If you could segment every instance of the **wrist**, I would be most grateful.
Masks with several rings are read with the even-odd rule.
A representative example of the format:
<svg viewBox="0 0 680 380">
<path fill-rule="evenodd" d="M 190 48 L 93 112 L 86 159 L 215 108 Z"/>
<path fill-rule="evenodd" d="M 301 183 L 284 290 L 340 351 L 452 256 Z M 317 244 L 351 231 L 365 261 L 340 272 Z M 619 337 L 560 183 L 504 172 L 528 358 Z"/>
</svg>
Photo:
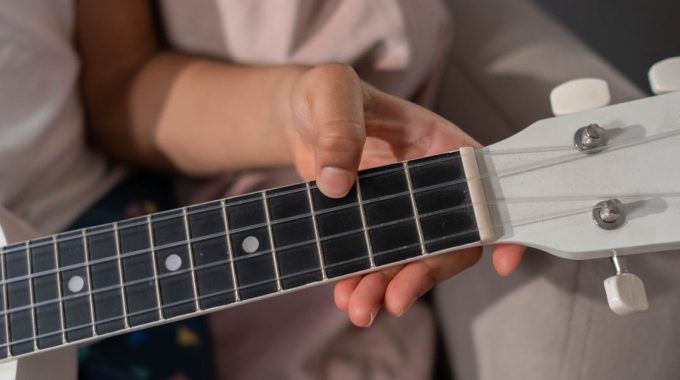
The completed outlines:
<svg viewBox="0 0 680 380">
<path fill-rule="evenodd" d="M 211 175 L 227 170 L 237 170 L 288 165 L 292 162 L 282 124 L 291 118 L 287 114 L 290 90 L 298 77 L 305 71 L 301 68 L 285 66 L 263 67 L 244 67 L 201 59 L 193 59 L 172 82 L 171 91 L 165 99 L 164 106 L 155 129 L 155 141 L 159 148 L 180 171 L 193 175 Z"/>
<path fill-rule="evenodd" d="M 270 107 L 271 112 L 269 125 L 271 129 L 269 134 L 274 140 L 270 144 L 273 149 L 280 152 L 281 157 L 285 157 L 283 164 L 288 165 L 293 164 L 294 153 L 295 147 L 293 146 L 295 139 L 292 138 L 295 132 L 296 117 L 293 107 L 293 98 L 300 81 L 309 68 L 305 66 L 284 66 L 279 68 L 281 80 L 280 80 L 272 98 L 273 102 Z"/>
</svg>

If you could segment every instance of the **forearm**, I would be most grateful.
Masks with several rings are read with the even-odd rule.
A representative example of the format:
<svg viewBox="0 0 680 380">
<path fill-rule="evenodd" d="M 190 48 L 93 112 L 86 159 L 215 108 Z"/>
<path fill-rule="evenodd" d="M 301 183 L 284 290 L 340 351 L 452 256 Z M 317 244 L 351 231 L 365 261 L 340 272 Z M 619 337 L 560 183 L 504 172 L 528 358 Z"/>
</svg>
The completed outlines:
<svg viewBox="0 0 680 380">
<path fill-rule="evenodd" d="M 91 113 L 90 128 L 95 142 L 109 152 L 124 160 L 152 167 L 172 166 L 189 175 L 207 175 L 226 170 L 289 164 L 291 160 L 285 141 L 283 120 L 290 120 L 287 99 L 290 87 L 302 70 L 291 67 L 259 68 L 246 68 L 168 52 L 162 52 L 151 57 L 125 87 L 120 100 L 103 107 L 98 114 Z"/>
<path fill-rule="evenodd" d="M 132 123 L 130 128 L 137 133 L 133 137 L 140 147 L 150 147 L 141 151 L 153 154 L 155 150 L 182 171 L 189 174 L 202 175 L 212 174 L 225 170 L 284 165 L 292 163 L 285 139 L 284 122 L 290 120 L 288 99 L 291 87 L 303 70 L 293 67 L 278 67 L 264 68 L 240 67 L 213 61 L 170 53 L 161 53 L 151 59 L 139 73 L 131 85 L 127 98 L 129 116 Z"/>
<path fill-rule="evenodd" d="M 292 67 L 257 68 L 237 66 L 202 58 L 188 56 L 160 49 L 153 23 L 153 18 L 147 2 L 136 0 L 105 0 L 98 2 L 78 1 L 77 43 L 83 66 L 81 84 L 87 116 L 87 126 L 94 143 L 113 156 L 133 164 L 159 168 L 174 168 L 193 175 L 206 175 L 226 170 L 287 164 L 291 162 L 281 122 L 289 119 L 288 89 L 302 73 L 303 69 Z"/>
</svg>

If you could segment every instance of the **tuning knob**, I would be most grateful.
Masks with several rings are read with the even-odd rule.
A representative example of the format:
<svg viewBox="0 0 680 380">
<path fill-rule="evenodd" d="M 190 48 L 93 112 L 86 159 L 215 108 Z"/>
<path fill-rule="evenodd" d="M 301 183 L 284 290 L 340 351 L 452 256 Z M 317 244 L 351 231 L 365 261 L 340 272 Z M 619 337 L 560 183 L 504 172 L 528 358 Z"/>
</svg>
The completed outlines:
<svg viewBox="0 0 680 380">
<path fill-rule="evenodd" d="M 649 82 L 652 90 L 655 94 L 660 94 L 669 92 L 680 91 L 680 57 L 673 57 L 658 62 L 651 67 L 648 73 Z"/>
<path fill-rule="evenodd" d="M 611 101 L 611 97 L 608 85 L 606 81 L 598 78 L 581 78 L 565 82 L 554 88 L 550 94 L 550 101 L 553 114 L 557 116 L 579 112 L 603 107 L 608 105 Z"/>
<path fill-rule="evenodd" d="M 607 296 L 609 307 L 617 314 L 622 316 L 645 310 L 649 307 L 644 284 L 639 277 L 629 272 L 626 267 L 624 258 L 614 255 L 612 259 L 616 272 L 616 274 L 604 280 L 604 285 Z"/>
</svg>

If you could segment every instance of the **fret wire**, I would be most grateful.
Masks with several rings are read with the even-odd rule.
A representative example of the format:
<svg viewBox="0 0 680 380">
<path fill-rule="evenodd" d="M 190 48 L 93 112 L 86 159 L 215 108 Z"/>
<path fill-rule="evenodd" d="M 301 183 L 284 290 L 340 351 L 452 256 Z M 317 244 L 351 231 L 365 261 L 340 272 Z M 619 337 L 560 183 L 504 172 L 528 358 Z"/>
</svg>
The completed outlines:
<svg viewBox="0 0 680 380">
<path fill-rule="evenodd" d="M 196 310 L 201 310 L 199 300 L 199 296 L 197 283 L 195 271 L 195 267 L 193 255 L 193 250 L 191 242 L 189 225 L 188 220 L 187 211 L 186 207 L 182 207 L 182 214 L 185 231 L 186 244 L 188 249 L 190 272 L 192 281 L 192 285 L 194 296 L 194 302 Z"/>
<path fill-rule="evenodd" d="M 200 296 L 200 298 L 207 298 L 226 293 L 228 291 L 220 290 Z M 289 278 L 297 275 L 311 273 L 316 271 L 316 269 L 310 269 L 290 274 L 283 278 Z M 136 311 L 130 314 L 130 316 L 140 315 L 154 310 L 156 308 L 154 307 Z M 363 260 L 363 258 L 354 258 L 333 264 L 332 266 L 344 265 L 350 262 L 359 260 Z M 255 287 L 269 282 L 269 280 L 265 280 L 247 285 L 243 288 Z M 173 306 L 183 304 L 192 300 L 182 300 L 180 301 L 176 301 L 169 304 L 166 306 Z M 388 254 L 399 249 L 412 247 L 410 244 L 409 246 L 393 249 L 378 253 L 379 254 Z M 428 240 L 428 242 L 432 242 L 447 238 L 450 236 L 455 236 L 461 233 L 457 233 L 455 234 Z M 67 331 L 72 331 L 80 329 L 87 325 L 76 325 L 67 329 Z M 104 323 L 116 320 L 121 317 L 110 317 L 99 321 Z M 26 338 L 12 342 L 13 343 L 24 343 L 32 338 Z M 55 333 L 48 333 L 42 334 L 38 337 L 47 337 L 52 335 Z M 157 325 L 158 321 L 156 322 L 151 322 L 152 325 Z M 0 348 L 6 345 L 0 344 Z"/>
<path fill-rule="evenodd" d="M 361 229 L 357 229 L 323 237 L 322 240 L 327 241 L 361 232 Z M 383 223 L 370 227 L 370 229 L 377 228 L 381 228 L 415 219 L 412 217 L 405 217 L 405 218 Z M 223 260 L 217 261 L 197 267 L 199 269 L 205 269 L 224 264 L 228 264 L 231 260 L 228 258 Z M 471 206 L 465 205 L 463 206 L 451 207 L 428 213 L 422 216 L 430 216 L 445 212 L 459 209 L 463 207 L 468 208 Z M 128 281 L 124 285 L 126 286 L 133 286 L 148 281 L 151 277 Z M 236 258 L 234 261 L 242 259 L 246 259 L 259 256 L 263 254 L 268 254 L 268 250 L 261 253 L 248 255 L 241 258 Z M 298 247 L 309 243 L 310 241 L 286 245 L 286 248 Z M 163 278 L 180 273 L 184 273 L 179 270 L 174 272 L 161 275 L 158 278 Z M 115 289 L 116 285 L 98 289 L 96 292 L 101 292 Z M 65 296 L 64 301 L 77 297 L 75 295 Z M 24 306 L 18 308 L 14 308 L 12 311 L 28 309 Z M 376 257 L 384 253 L 384 251 L 374 253 Z M 459 236 L 458 234 L 447 235 L 447 237 Z M 42 301 L 39 305 L 46 304 L 50 302 Z M 431 239 L 427 242 L 431 242 L 438 239 Z M 471 232 L 472 230 L 465 231 L 465 233 Z"/>
<path fill-rule="evenodd" d="M 58 246 L 57 235 L 52 235 L 52 241 L 53 247 L 56 272 L 57 290 L 61 331 L 62 344 L 67 343 L 66 336 L 65 317 L 64 313 L 63 300 L 62 286 L 61 282 L 60 263 L 58 250 Z"/>
<path fill-rule="evenodd" d="M 299 275 L 315 272 L 316 268 L 285 275 L 284 278 L 288 278 Z M 200 296 L 200 298 L 207 298 L 226 293 L 228 291 L 220 290 Z M 432 239 L 429 239 L 428 242 L 433 242 L 445 239 L 451 236 L 456 236 L 462 233 L 467 233 L 475 229 L 471 230 Z M 136 311 L 130 314 L 131 316 L 140 315 L 154 310 L 156 308 L 154 307 Z M 359 260 L 363 260 L 363 258 L 355 258 L 336 263 L 331 266 L 345 265 L 345 264 Z M 408 248 L 417 244 L 401 247 L 377 253 L 378 255 L 387 254 L 399 249 Z M 259 282 L 246 285 L 245 288 L 255 287 L 270 281 L 268 280 L 264 280 Z M 166 305 L 167 306 L 173 306 L 183 304 L 192 300 L 182 300 L 180 301 L 176 301 Z M 99 321 L 105 323 L 119 319 L 121 317 L 110 317 Z M 80 329 L 87 325 L 76 325 L 67 329 L 67 331 L 72 331 Z M 13 343 L 24 343 L 32 338 L 26 338 L 12 342 Z M 55 333 L 47 333 L 39 335 L 39 338 L 48 337 Z M 152 325 L 157 325 L 158 321 L 149 323 Z M 0 347 L 8 346 L 10 344 L 0 344 Z M 215 306 L 216 308 L 221 306 Z"/>
<path fill-rule="evenodd" d="M 454 184 L 461 181 L 448 181 L 448 182 L 425 187 L 412 191 L 412 195 L 419 192 L 440 187 L 442 186 Z M 271 222 L 272 224 L 290 220 L 297 219 L 307 216 L 311 214 L 303 214 L 297 217 L 286 218 Z M 92 260 L 91 263 L 106 262 L 114 258 L 101 258 L 103 259 Z M 39 275 L 48 274 L 53 272 L 52 270 L 47 270 L 34 275 L 35 278 Z M 137 251 L 124 255 L 127 256 L 135 256 L 133 255 L 144 253 L 144 251 Z M 68 266 L 61 269 L 68 269 L 80 267 L 82 265 L 70 265 Z M 377 197 L 379 198 L 364 201 L 363 203 L 367 203 L 379 200 L 386 197 Z M 21 277 L 14 279 L 5 281 L 6 284 L 23 279 Z M 307 182 L 307 187 L 311 189 L 311 185 Z M 311 205 L 311 197 L 309 193 L 309 189 L 307 189 L 310 200 Z M 170 217 L 166 217 L 162 219 L 164 220 L 170 219 Z M 312 221 L 316 223 L 316 220 L 313 216 Z M 238 229 L 238 231 L 247 230 L 247 228 L 243 229 Z M 172 244 L 168 244 L 164 246 L 175 246 Z M 69 238 L 61 240 L 63 241 L 70 240 Z M 416 219 L 417 224 L 420 224 L 418 219 Z M 102 232 L 96 232 L 92 235 L 99 233 L 104 233 Z M 395 194 L 396 195 L 400 195 L 403 193 Z M 405 195 L 407 192 L 403 192 Z M 407 170 L 407 175 L 409 174 Z"/>
<path fill-rule="evenodd" d="M 444 186 L 453 185 L 467 181 L 465 179 L 461 179 L 421 188 L 416 192 Z M 399 170 L 394 168 L 364 174 L 360 174 L 360 178 L 367 178 L 379 175 L 386 174 Z M 436 161 L 420 163 L 415 163 L 411 165 L 412 168 L 425 166 L 451 159 L 448 157 L 444 157 Z M 403 195 L 405 193 L 396 193 L 388 196 L 365 200 L 365 204 Z M 270 197 L 276 197 L 295 193 L 305 191 L 304 189 L 298 189 L 274 194 Z M 245 200 L 236 201 L 231 205 L 239 205 L 254 202 L 254 198 Z M 175 218 L 172 216 L 162 216 L 157 219 L 157 221 L 169 220 Z M 214 208 L 206 208 L 199 211 L 190 211 L 188 214 L 190 215 L 194 213 L 214 210 Z M 335 208 L 328 208 L 317 213 L 321 214 L 338 210 Z M 132 223 L 127 226 L 131 227 L 138 226 L 144 223 L 142 222 L 138 223 L 140 224 Z M 354 204 L 348 204 L 341 206 L 338 208 L 343 208 L 356 205 Z M 104 232 L 91 232 L 89 236 L 93 236 Z M 306 184 L 312 189 L 317 189 L 316 185 Z M 407 164 L 409 161 L 403 161 L 402 164 Z M 66 238 L 63 240 L 69 240 L 73 238 Z"/>
<path fill-rule="evenodd" d="M 322 250 L 318 229 L 315 210 L 311 192 L 310 182 L 305 182 L 306 189 L 310 211 L 312 218 L 314 232 L 317 249 L 320 266 L 322 274 L 322 280 L 328 280 L 327 273 L 325 267 Z"/>
<path fill-rule="evenodd" d="M 363 203 L 363 197 L 361 193 L 361 187 L 360 182 L 358 176 L 355 181 L 356 184 L 357 200 L 359 206 L 361 221 L 368 252 L 370 267 L 375 269 L 375 264 L 373 255 L 373 251 L 368 231 Z"/>
<path fill-rule="evenodd" d="M 89 262 L 90 262 L 90 256 L 88 242 L 87 234 L 85 229 L 82 229 L 82 236 L 84 248 L 85 260 L 86 260 L 85 265 L 87 282 L 88 288 L 90 291 L 88 296 L 89 300 L 90 311 L 91 317 L 92 327 L 92 331 L 93 337 L 97 336 L 95 315 L 93 295 L 91 274 Z"/>
<path fill-rule="evenodd" d="M 9 320 L 9 305 L 7 291 L 7 284 L 4 284 L 3 288 L 3 292 L 4 318 L 7 353 L 7 358 L 13 356 L 10 349 L 10 343 Z M 5 262 L 7 253 L 0 247 L 0 252 L 2 252 L 2 256 L 0 256 L 0 265 L 2 272 L 2 277 L 5 278 L 7 277 L 5 267 Z"/>
<path fill-rule="evenodd" d="M 33 280 L 30 274 L 32 273 L 31 254 L 30 241 L 25 241 L 26 249 L 27 272 L 29 275 L 28 283 L 29 287 L 30 305 L 30 312 L 32 320 L 31 324 L 33 335 L 33 347 L 34 351 L 38 351 L 37 339 L 36 337 L 37 333 L 35 309 L 34 305 L 35 303 L 35 298 L 33 290 Z"/>
<path fill-rule="evenodd" d="M 270 251 L 271 251 L 276 280 L 277 286 L 277 291 L 281 291 L 282 289 L 277 257 L 276 254 L 276 250 L 274 244 L 273 234 L 269 211 L 269 206 L 266 194 L 266 192 L 261 192 L 262 196 L 262 200 L 264 208 L 268 232 L 270 245 Z"/>
<path fill-rule="evenodd" d="M 449 181 L 438 184 L 420 188 L 413 191 L 414 194 L 425 191 L 462 183 L 457 179 L 456 181 Z M 374 198 L 363 201 L 364 205 L 375 202 L 395 198 L 404 195 L 408 195 L 409 191 L 405 191 L 389 195 Z M 272 225 L 292 221 L 311 216 L 311 213 L 305 213 L 296 216 L 274 220 L 272 221 Z M 316 215 L 336 211 L 357 205 L 357 203 L 351 203 L 327 209 L 321 211 L 315 212 Z M 91 260 L 90 264 L 93 265 L 110 261 L 115 260 L 115 258 L 101 258 L 99 259 Z M 264 226 L 266 224 L 262 224 L 236 229 L 231 232 L 241 232 Z M 58 272 L 57 270 L 47 270 L 33 274 L 33 278 Z M 6 284 L 21 281 L 29 276 L 21 276 L 2 282 Z M 127 253 L 121 256 L 128 257 L 147 252 L 149 250 L 140 250 Z M 198 238 L 191 239 L 195 242 L 222 235 L 220 234 L 213 234 Z M 62 268 L 61 270 L 67 270 L 80 268 L 84 264 L 72 264 Z M 176 246 L 176 243 L 170 243 L 163 245 L 157 247 L 159 248 L 167 248 Z M 91 237 L 104 233 L 107 231 L 94 231 L 88 234 Z M 173 219 L 171 217 L 159 217 L 157 221 Z M 61 242 L 72 240 L 74 238 L 67 238 L 59 240 Z M 129 226 L 138 226 L 142 224 L 131 223 Z M 601 196 L 594 196 L 593 199 L 604 198 Z M 215 208 L 208 208 L 202 211 L 213 210 Z M 487 205 L 493 202 L 486 202 Z M 56 238 L 53 234 L 52 238 Z M 632 198 L 639 198 L 630 196 Z"/>
<path fill-rule="evenodd" d="M 237 280 L 234 260 L 233 253 L 232 243 L 229 229 L 229 225 L 225 200 L 221 199 L 220 201 L 222 218 L 224 223 L 228 254 L 231 272 L 232 274 L 232 283 L 236 302 L 240 301 L 240 293 L 237 284 Z"/>
<path fill-rule="evenodd" d="M 466 182 L 465 178 L 462 180 L 448 181 L 420 188 L 412 192 L 414 193 L 420 193 Z M 391 199 L 398 198 L 402 196 L 409 195 L 409 191 L 405 190 L 405 191 L 364 200 L 363 203 L 365 205 Z M 319 211 L 315 211 L 315 215 L 321 215 L 347 209 L 353 207 L 358 206 L 358 202 L 352 202 L 324 209 Z M 309 217 L 312 213 L 305 213 L 294 216 L 273 220 L 272 225 L 283 223 Z M 231 232 L 233 233 L 249 231 L 266 226 L 266 223 L 261 223 L 257 224 L 235 229 Z"/>
<path fill-rule="evenodd" d="M 417 163 L 413 165 L 411 166 L 423 166 L 432 163 Z M 419 226 L 420 224 L 418 218 L 417 220 L 417 227 L 421 227 Z M 406 162 L 401 163 L 405 166 L 406 166 Z M 418 228 L 419 236 L 420 234 L 420 228 Z M 410 176 L 407 170 L 407 176 L 411 177 Z M 307 187 L 310 187 L 309 183 L 308 185 L 307 183 Z M 415 211 L 417 211 L 416 209 Z M 410 186 L 410 183 L 409 184 Z"/>
<path fill-rule="evenodd" d="M 423 234 L 416 202 L 409 168 L 407 162 L 403 162 L 402 165 L 405 173 L 407 185 L 415 221 L 417 232 L 419 239 L 421 250 L 421 255 L 426 255 L 427 253 L 425 247 Z"/>
<path fill-rule="evenodd" d="M 432 216 L 437 215 L 443 212 L 447 212 L 472 207 L 469 203 L 457 206 L 438 210 L 423 215 L 419 215 L 420 218 L 427 216 Z M 369 227 L 369 230 L 383 227 L 410 220 L 415 220 L 415 216 L 413 216 L 383 223 Z M 315 240 L 327 240 L 363 231 L 359 229 L 354 230 L 346 231 L 338 234 L 326 236 L 322 238 L 315 238 Z M 149 249 L 140 249 L 142 250 L 133 251 L 120 255 L 121 258 L 133 257 L 139 254 L 149 253 Z M 218 233 L 192 239 L 192 241 L 201 241 L 206 239 L 225 235 L 225 233 Z M 88 264 L 93 265 L 114 260 L 117 258 L 103 258 L 99 259 L 93 260 Z M 56 273 L 56 269 L 35 274 L 31 277 L 35 278 L 52 273 Z M 64 266 L 61 270 L 67 270 L 79 268 L 83 266 L 83 264 Z M 313 241 L 310 239 L 309 241 L 286 245 L 285 248 L 290 248 L 299 246 Z M 175 247 L 178 243 L 185 244 L 185 240 L 171 244 L 164 245 L 161 247 Z M 16 278 L 9 281 L 5 281 L 5 284 L 16 282 Z M 27 278 L 29 276 L 23 276 L 18 278 L 19 280 Z M 240 258 L 233 258 L 234 262 L 242 259 Z M 198 266 L 196 269 L 200 269 Z"/>
<path fill-rule="evenodd" d="M 150 250 L 150 254 L 152 259 L 152 264 L 153 276 L 155 284 L 155 290 L 157 301 L 156 303 L 158 307 L 158 314 L 161 321 L 165 319 L 162 306 L 160 290 L 160 286 L 157 267 L 156 253 L 154 247 L 154 238 L 153 229 L 151 221 L 151 216 L 149 213 L 146 217 Z"/>
<path fill-rule="evenodd" d="M 118 222 L 116 222 L 111 226 L 113 227 L 115 246 L 116 254 L 116 258 L 119 274 L 119 281 L 120 285 L 123 316 L 124 328 L 130 328 L 127 307 L 127 301 L 125 293 L 125 286 L 123 270 L 120 247 L 120 238 L 119 233 Z"/>
<path fill-rule="evenodd" d="M 476 231 L 477 229 L 473 228 L 468 230 L 455 233 L 427 240 L 427 242 L 436 242 L 445 239 Z M 400 247 L 383 251 L 377 252 L 376 256 L 389 254 L 400 249 L 406 249 L 420 244 L 416 243 L 404 247 Z M 282 278 L 290 278 L 302 274 L 310 273 L 317 270 L 315 269 L 296 272 L 287 275 Z M 362 258 L 354 258 L 330 265 L 332 267 L 342 265 L 364 259 Z M 249 288 L 270 282 L 272 280 L 265 280 L 244 286 L 244 288 Z M 223 294 L 227 291 L 219 291 L 199 296 L 199 298 L 207 298 L 219 294 Z M 221 261 L 212 263 L 201 267 L 211 267 L 227 263 L 227 259 Z M 126 285 L 134 285 L 149 280 L 144 278 L 128 282 Z M 132 316 L 153 310 L 156 308 L 149 308 L 129 314 Z M 97 290 L 96 292 L 109 291 L 117 286 L 113 286 L 105 287 Z M 113 317 L 99 321 L 105 322 L 122 318 L 120 317 Z M 23 307 L 13 308 L 11 312 L 27 309 L 24 305 Z M 187 301 L 177 301 L 165 306 L 171 306 Z M 66 330 L 69 331 L 83 327 L 81 326 L 74 326 Z M 43 301 L 38 305 L 44 305 L 55 301 Z M 42 334 L 41 337 L 53 335 L 54 333 Z M 185 272 L 189 269 L 185 269 L 173 273 L 177 274 L 181 271 Z M 24 340 L 12 342 L 15 343 L 23 342 Z M 73 296 L 69 296 L 68 299 L 73 298 Z"/>
</svg>

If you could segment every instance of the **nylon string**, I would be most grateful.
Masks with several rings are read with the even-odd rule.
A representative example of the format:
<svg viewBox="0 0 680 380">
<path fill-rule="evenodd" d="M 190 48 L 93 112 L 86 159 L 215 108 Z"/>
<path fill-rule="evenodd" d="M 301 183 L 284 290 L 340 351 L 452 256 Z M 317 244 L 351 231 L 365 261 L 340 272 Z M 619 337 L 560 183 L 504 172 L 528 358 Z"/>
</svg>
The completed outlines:
<svg viewBox="0 0 680 380">
<path fill-rule="evenodd" d="M 141 250 L 101 259 L 85 261 L 81 263 L 1 281 L 0 285 L 6 285 L 15 282 L 37 278 L 61 272 L 142 254 L 169 247 L 183 245 L 232 233 L 258 229 L 264 227 L 266 223 L 237 229 L 222 233 L 214 234 Z M 91 295 L 132 285 L 155 280 L 192 271 L 188 268 L 94 290 L 90 289 L 63 297 L 1 311 L 0 316 L 5 316 L 11 313 Z M 554 165 L 589 156 L 580 152 L 557 158 L 548 163 L 543 162 L 537 165 L 522 165 L 494 175 L 480 176 L 487 178 L 515 175 L 538 168 Z M 556 201 L 602 199 L 612 196 L 592 195 L 593 196 L 534 197 L 510 199 L 498 199 L 485 205 L 521 202 Z M 592 207 L 571 210 L 557 215 L 551 214 L 525 220 L 505 220 L 492 226 L 506 226 L 515 227 L 539 222 L 551 218 L 558 218 L 585 212 L 592 212 Z M 643 140 L 602 147 L 603 153 L 634 146 L 680 135 L 679 129 L 647 137 Z M 324 210 L 311 212 L 288 218 L 273 220 L 271 224 L 281 223 L 357 206 L 358 202 L 348 204 Z M 2 347 L 69 331 L 93 325 L 89 323 L 58 331 L 0 345 Z M 669 193 L 617 195 L 619 199 L 637 199 L 651 196 L 680 197 L 680 192 Z M 413 194 L 465 182 L 465 178 L 414 190 Z M 407 191 L 362 201 L 362 205 L 411 194 Z M 471 208 L 472 204 L 468 204 L 419 215 L 419 219 L 458 209 Z M 367 230 L 374 229 L 417 219 L 413 216 L 368 227 Z M 422 242 L 426 244 L 474 232 L 476 228 Z M 230 263 L 232 260 L 227 259 L 212 263 L 194 267 L 193 271 Z M 408 246 L 381 252 L 373 252 L 373 257 L 390 254 L 398 250 L 420 246 L 419 242 Z M 537 148 L 529 148 L 523 151 L 529 153 L 549 150 L 552 151 L 574 149 L 570 147 L 552 147 L 541 150 Z M 364 178 L 402 170 L 399 166 L 382 171 L 377 171 L 359 177 Z M 264 250 L 254 254 L 233 258 L 234 262 L 262 255 L 271 254 L 271 250 Z M 320 269 L 301 271 L 279 277 L 281 280 L 319 271 Z M 322 241 L 364 231 L 363 228 L 321 238 Z M 268 197 L 280 196 L 298 192 L 307 192 L 305 187 L 269 195 Z M 316 238 L 307 241 L 276 248 L 281 250 L 307 244 L 316 243 Z M 362 257 L 324 266 L 329 268 L 367 259 Z M 410 165 L 416 167 L 434 164 L 448 160 L 448 156 L 441 159 Z M 158 307 L 127 314 L 112 320 L 125 318 L 151 311 L 157 311 Z M 508 150 L 497 153 L 481 152 L 486 155 L 499 154 L 519 154 L 521 150 Z M 234 292 L 234 288 L 197 297 L 201 299 L 228 292 Z M 273 280 L 268 280 L 239 287 L 238 290 L 261 285 Z M 260 201 L 260 199 L 253 199 L 234 202 L 227 205 L 236 205 Z M 160 216 L 153 221 L 184 218 L 182 216 Z M 219 208 L 217 207 L 194 210 L 188 214 L 207 212 Z M 196 301 L 192 299 L 161 305 L 164 307 Z M 104 233 L 117 232 L 112 230 L 89 232 L 89 236 Z M 78 235 L 59 240 L 60 242 L 83 237 Z M 50 241 L 43 244 L 34 244 L 31 248 L 54 244 Z M 125 228 L 147 224 L 141 223 L 127 225 Z M 102 323 L 106 320 L 99 320 L 94 323 Z M 316 187 L 310 184 L 311 189 Z"/>
</svg>

